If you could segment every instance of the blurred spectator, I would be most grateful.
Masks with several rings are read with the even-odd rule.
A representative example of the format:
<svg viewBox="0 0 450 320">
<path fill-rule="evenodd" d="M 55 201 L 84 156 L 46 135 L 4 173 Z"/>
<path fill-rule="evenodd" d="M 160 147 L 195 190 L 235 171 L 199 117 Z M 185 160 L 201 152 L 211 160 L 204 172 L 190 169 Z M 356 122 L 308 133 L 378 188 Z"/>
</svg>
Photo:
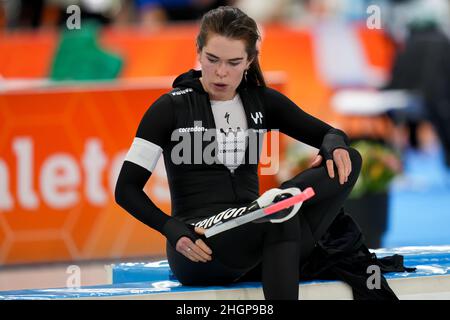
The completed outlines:
<svg viewBox="0 0 450 320">
<path fill-rule="evenodd" d="M 253 17 L 257 22 L 262 23 L 266 23 L 283 21 L 283 22 L 291 20 L 295 17 L 300 17 L 303 3 L 303 1 L 293 0 L 274 0 L 270 1 L 250 0 L 236 0 L 235 5 L 247 14 Z"/>
<path fill-rule="evenodd" d="M 388 5 L 386 8 L 386 19 L 384 24 L 388 32 L 397 43 L 400 44 L 404 42 L 408 35 L 410 24 L 417 24 L 426 23 L 429 21 L 433 21 L 440 30 L 450 35 L 450 7 L 449 0 L 389 0 Z"/>
<path fill-rule="evenodd" d="M 406 126 L 409 137 L 409 145 L 414 148 L 421 147 L 419 142 L 418 135 L 419 130 L 427 125 L 427 120 L 431 122 L 441 141 L 444 150 L 447 166 L 450 167 L 450 132 L 446 125 L 449 121 L 450 105 L 450 61 L 449 41 L 450 31 L 450 2 L 446 0 L 390 0 L 387 12 L 387 17 L 385 25 L 387 32 L 391 37 L 398 51 L 394 62 L 390 81 L 384 89 L 407 89 L 415 98 L 414 103 L 404 110 L 396 110 L 389 113 L 399 127 Z"/>
<path fill-rule="evenodd" d="M 373 1 L 361 0 L 305 0 L 309 12 L 317 19 L 339 18 L 346 21 L 365 20 L 367 16 L 366 13 L 366 9 Z"/>
<path fill-rule="evenodd" d="M 47 4 L 50 6 L 55 6 L 59 8 L 59 25 L 64 26 L 69 15 L 66 11 L 70 5 L 78 5 L 80 8 L 82 21 L 88 20 L 92 20 L 103 25 L 108 25 L 112 23 L 117 15 L 121 9 L 124 0 L 47 0 Z"/>
<path fill-rule="evenodd" d="M 423 101 L 423 112 L 418 114 L 423 117 L 417 117 L 416 109 L 391 113 L 395 121 L 408 121 L 411 125 L 410 129 L 414 130 L 421 121 L 425 120 L 425 115 L 431 121 L 440 139 L 444 150 L 446 165 L 450 168 L 450 57 L 450 40 L 439 28 L 437 23 L 430 20 L 411 24 L 409 35 L 403 49 L 399 51 L 393 65 L 392 78 L 384 89 L 405 89 L 419 94 Z M 414 147 L 415 140 L 414 135 L 411 141 Z"/>
<path fill-rule="evenodd" d="M 156 28 L 163 25 L 168 22 L 196 20 L 200 19 L 202 15 L 211 9 L 223 5 L 229 5 L 233 1 L 219 0 L 134 0 L 140 24 L 148 28 Z"/>
<path fill-rule="evenodd" d="M 8 29 L 23 28 L 37 28 L 43 25 L 50 26 L 65 25 L 66 21 L 70 14 L 66 12 L 69 5 L 76 5 L 80 7 L 81 15 L 81 20 L 94 20 L 102 24 L 108 24 L 114 21 L 121 9 L 123 3 L 130 0 L 31 0 L 14 0 L 12 1 L 5 1 L 2 5 L 5 11 L 6 25 Z"/>
<path fill-rule="evenodd" d="M 74 80 L 106 80 L 118 78 L 123 66 L 123 59 L 116 54 L 101 46 L 98 42 L 98 34 L 99 28 L 97 24 L 92 22 L 85 22 L 80 30 L 71 30 L 63 29 L 60 35 L 60 41 L 55 53 L 50 74 L 50 78 L 55 81 Z"/>
<path fill-rule="evenodd" d="M 44 7 L 45 0 L 25 1 L 18 0 L 16 1 L 7 1 L 3 2 L 2 6 L 5 12 L 6 26 L 8 28 L 14 28 L 18 26 L 31 28 L 35 28 L 39 26 L 41 22 L 42 15 Z"/>
<path fill-rule="evenodd" d="M 21 8 L 19 18 L 19 23 L 20 25 L 29 27 L 36 28 L 41 24 L 42 15 L 44 7 L 45 1 L 43 0 L 36 0 L 34 1 L 20 1 Z"/>
<path fill-rule="evenodd" d="M 236 4 L 239 8 L 253 17 L 260 23 L 275 22 L 291 22 L 300 25 L 309 25 L 314 24 L 319 21 L 338 18 L 344 21 L 358 20 L 366 18 L 366 9 L 369 4 L 369 0 L 275 0 L 271 1 L 249 0 L 237 0 Z"/>
</svg>

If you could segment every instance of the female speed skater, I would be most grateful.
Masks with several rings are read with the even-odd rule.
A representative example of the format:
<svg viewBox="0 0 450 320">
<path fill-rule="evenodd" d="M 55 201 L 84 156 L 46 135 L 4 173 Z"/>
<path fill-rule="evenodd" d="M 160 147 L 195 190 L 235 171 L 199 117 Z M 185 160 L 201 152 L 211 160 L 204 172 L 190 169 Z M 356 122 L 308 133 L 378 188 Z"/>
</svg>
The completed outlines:
<svg viewBox="0 0 450 320">
<path fill-rule="evenodd" d="M 220 7 L 210 11 L 203 16 L 196 42 L 200 70 L 191 70 L 178 76 L 173 83 L 173 90 L 163 95 L 153 103 L 143 116 L 119 174 L 115 192 L 116 202 L 141 222 L 158 231 L 167 238 L 166 252 L 170 267 L 177 279 L 184 285 L 222 285 L 237 282 L 255 270 L 261 270 L 260 275 L 265 299 L 299 299 L 298 289 L 300 266 L 307 261 L 318 241 L 335 219 L 357 180 L 362 162 L 360 154 L 350 147 L 345 133 L 308 114 L 283 94 L 267 86 L 258 61 L 258 42 L 260 38 L 256 22 L 238 9 L 231 7 Z M 259 195 L 258 161 L 251 161 L 252 139 L 247 138 L 251 130 L 256 132 L 277 130 L 320 150 L 310 168 L 296 175 L 276 188 Z M 275 202 L 277 197 L 291 196 L 309 187 L 314 189 L 316 195 L 299 206 L 283 211 L 275 218 L 259 223 L 247 223 L 208 238 L 204 236 L 205 230 L 218 220 L 229 218 L 242 208 L 241 213 Z M 150 177 L 162 153 L 171 193 L 171 216 L 160 210 L 142 190 Z M 200 145 L 193 143 L 180 152 L 180 136 L 191 142 L 198 137 L 210 133 L 211 137 L 202 139 Z"/>
</svg>

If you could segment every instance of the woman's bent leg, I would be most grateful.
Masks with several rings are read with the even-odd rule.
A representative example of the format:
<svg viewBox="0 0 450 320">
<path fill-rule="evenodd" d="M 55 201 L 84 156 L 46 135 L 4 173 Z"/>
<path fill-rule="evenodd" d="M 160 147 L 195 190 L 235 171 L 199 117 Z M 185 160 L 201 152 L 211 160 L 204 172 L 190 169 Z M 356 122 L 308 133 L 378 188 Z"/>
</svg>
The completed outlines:
<svg viewBox="0 0 450 320">
<path fill-rule="evenodd" d="M 320 167 L 312 168 L 304 171 L 282 184 L 280 188 L 298 187 L 302 190 L 308 187 L 312 187 L 315 191 L 315 196 L 303 204 L 299 211 L 298 215 L 300 223 L 302 224 L 302 220 L 306 222 L 307 226 L 301 225 L 302 233 L 311 233 L 315 244 L 324 234 L 339 213 L 345 201 L 349 195 L 358 178 L 361 168 L 362 160 L 359 152 L 352 148 L 349 148 L 349 153 L 352 165 L 352 170 L 347 182 L 342 185 L 339 183 L 339 179 L 336 167 L 335 168 L 335 176 L 333 179 L 329 177 L 325 162 L 322 163 Z M 306 248 L 305 243 L 301 243 L 302 257 L 308 256 L 312 251 L 314 247 L 310 245 Z"/>
</svg>

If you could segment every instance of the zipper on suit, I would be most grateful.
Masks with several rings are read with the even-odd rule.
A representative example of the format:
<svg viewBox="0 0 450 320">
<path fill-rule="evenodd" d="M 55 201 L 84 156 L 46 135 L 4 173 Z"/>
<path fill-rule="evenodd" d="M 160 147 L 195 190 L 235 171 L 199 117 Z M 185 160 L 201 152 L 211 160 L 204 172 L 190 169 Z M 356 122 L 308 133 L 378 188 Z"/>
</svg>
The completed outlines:
<svg viewBox="0 0 450 320">
<path fill-rule="evenodd" d="M 230 177 L 235 201 L 238 201 L 238 197 L 236 192 L 235 175 L 235 174 L 234 170 L 228 170 L 229 172 Z"/>
</svg>

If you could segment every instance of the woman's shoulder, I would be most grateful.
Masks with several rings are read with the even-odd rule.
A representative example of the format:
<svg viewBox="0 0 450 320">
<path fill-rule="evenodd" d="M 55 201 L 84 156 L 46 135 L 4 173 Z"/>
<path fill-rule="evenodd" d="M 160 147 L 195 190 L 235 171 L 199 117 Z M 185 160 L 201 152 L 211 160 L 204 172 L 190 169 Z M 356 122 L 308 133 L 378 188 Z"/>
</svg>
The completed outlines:
<svg viewBox="0 0 450 320">
<path fill-rule="evenodd" d="M 258 93 L 259 94 L 281 94 L 281 92 L 276 89 L 273 88 L 268 86 L 252 86 L 247 88 L 251 91 L 254 91 Z"/>
<path fill-rule="evenodd" d="M 285 97 L 285 95 L 276 89 L 266 86 L 256 86 L 251 89 L 252 90 L 267 102 L 268 101 L 272 101 L 275 99 L 281 99 Z"/>
<path fill-rule="evenodd" d="M 161 95 L 153 102 L 152 106 L 155 105 L 161 105 L 167 107 L 174 107 L 177 103 L 178 102 L 182 104 L 184 100 L 184 96 L 188 94 L 192 93 L 195 91 L 191 88 L 181 88 L 177 87 Z"/>
</svg>

